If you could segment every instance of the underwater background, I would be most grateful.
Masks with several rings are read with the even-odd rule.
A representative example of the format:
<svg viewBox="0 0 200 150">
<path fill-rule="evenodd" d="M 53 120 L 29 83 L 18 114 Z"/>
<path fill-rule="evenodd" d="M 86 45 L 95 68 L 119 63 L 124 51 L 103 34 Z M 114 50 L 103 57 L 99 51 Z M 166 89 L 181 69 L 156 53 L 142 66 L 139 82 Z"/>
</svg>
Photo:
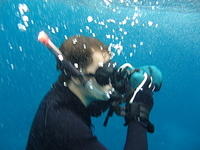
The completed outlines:
<svg viewBox="0 0 200 150">
<path fill-rule="evenodd" d="M 65 39 L 76 34 L 80 34 L 97 38 L 107 45 L 115 55 L 113 59 L 122 64 L 128 62 L 132 64 L 136 67 L 147 65 L 155 65 L 163 72 L 163 85 L 160 91 L 155 94 L 154 107 L 151 114 L 151 119 L 155 126 L 156 130 L 154 134 L 148 134 L 149 150 L 200 150 L 200 108 L 200 86 L 200 1 L 196 0 L 1 0 L 0 3 L 0 150 L 24 150 L 33 118 L 40 101 L 56 80 L 59 73 L 56 69 L 56 62 L 54 56 L 41 44 L 37 40 L 38 33 L 42 30 L 49 34 L 52 40 L 56 45 L 60 46 Z M 114 115 L 109 121 L 107 127 L 103 127 L 105 113 L 102 117 L 93 119 L 94 131 L 100 141 L 110 150 L 122 150 L 125 141 L 126 133 L 126 127 L 123 126 L 124 120 L 119 117 Z"/>
</svg>

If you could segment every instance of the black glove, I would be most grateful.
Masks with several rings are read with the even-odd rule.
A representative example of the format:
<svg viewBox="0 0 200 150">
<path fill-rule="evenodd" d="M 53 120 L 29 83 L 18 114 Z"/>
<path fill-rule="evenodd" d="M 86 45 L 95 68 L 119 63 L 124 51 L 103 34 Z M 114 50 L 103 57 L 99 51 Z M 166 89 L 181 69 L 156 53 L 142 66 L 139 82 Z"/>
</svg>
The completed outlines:
<svg viewBox="0 0 200 150">
<path fill-rule="evenodd" d="M 113 71 L 111 79 L 111 83 L 114 88 L 118 93 L 123 94 L 124 94 L 132 88 L 130 84 L 130 77 L 131 73 L 128 70 L 124 69 L 118 69 L 120 70 L 115 70 Z"/>
<path fill-rule="evenodd" d="M 152 89 L 153 87 L 151 78 L 146 73 L 147 77 L 146 80 L 144 79 L 145 82 L 142 83 L 144 83 L 139 90 L 135 89 L 135 93 L 130 96 L 130 99 L 132 99 L 132 102 L 131 100 L 127 103 L 126 107 L 125 124 L 126 125 L 131 121 L 136 121 L 140 123 L 141 125 L 147 129 L 147 131 L 152 133 L 154 132 L 154 128 L 153 124 L 149 121 L 149 115 L 151 110 L 153 106 L 153 96 Z M 133 96 L 135 94 L 134 98 L 133 100 Z"/>
</svg>

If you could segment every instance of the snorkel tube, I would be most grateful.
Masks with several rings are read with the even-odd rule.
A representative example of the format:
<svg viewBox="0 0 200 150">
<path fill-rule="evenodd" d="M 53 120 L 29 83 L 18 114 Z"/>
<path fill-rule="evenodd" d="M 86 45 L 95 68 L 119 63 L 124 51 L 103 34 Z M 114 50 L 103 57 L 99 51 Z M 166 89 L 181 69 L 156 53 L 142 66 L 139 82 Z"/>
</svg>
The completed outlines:
<svg viewBox="0 0 200 150">
<path fill-rule="evenodd" d="M 102 91 L 96 86 L 93 84 L 91 80 L 86 80 L 83 74 L 74 67 L 70 61 L 66 60 L 62 53 L 53 43 L 48 36 L 44 31 L 40 31 L 38 37 L 38 41 L 42 43 L 43 44 L 48 47 L 48 48 L 56 57 L 61 63 L 64 67 L 64 72 L 67 76 L 68 72 L 70 75 L 71 76 L 79 78 L 79 79 L 84 87 L 87 89 L 88 95 L 93 95 L 95 92 L 96 97 L 101 98 L 98 100 L 106 100 L 110 99 L 110 97 L 109 93 L 106 93 Z"/>
<path fill-rule="evenodd" d="M 40 33 L 39 31 L 38 40 L 39 41 L 43 44 L 48 47 L 48 48 L 56 57 L 61 63 L 61 65 L 62 63 L 64 67 L 65 65 L 65 70 L 69 70 L 67 71 L 70 72 L 70 75 L 77 77 L 81 80 L 84 85 L 86 83 L 83 76 L 71 63 L 72 62 L 67 61 L 64 57 L 62 53 L 54 44 L 50 39 L 47 34 L 43 31 L 41 31 Z"/>
<path fill-rule="evenodd" d="M 38 38 L 38 42 L 39 40 L 40 42 L 48 47 L 50 51 L 54 53 L 57 58 L 61 61 L 65 60 L 64 59 L 63 55 L 62 54 L 59 49 L 55 46 L 48 36 L 44 31 L 40 31 L 42 32 L 39 32 Z"/>
</svg>

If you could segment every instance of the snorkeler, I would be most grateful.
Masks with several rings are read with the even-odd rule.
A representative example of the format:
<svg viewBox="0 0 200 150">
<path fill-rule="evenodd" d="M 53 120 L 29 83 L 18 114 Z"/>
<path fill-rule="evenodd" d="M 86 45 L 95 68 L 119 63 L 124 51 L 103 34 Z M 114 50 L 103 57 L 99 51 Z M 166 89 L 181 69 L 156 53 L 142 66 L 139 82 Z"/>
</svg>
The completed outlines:
<svg viewBox="0 0 200 150">
<path fill-rule="evenodd" d="M 128 127 L 126 141 L 124 150 L 147 150 L 147 132 L 154 132 L 154 126 L 149 120 L 149 115 L 153 105 L 153 92 L 160 89 L 162 81 L 162 76 L 159 70 L 154 66 L 148 66 L 138 69 L 136 69 L 129 64 L 122 65 L 121 67 L 117 67 L 110 59 L 111 54 L 106 46 L 98 40 L 93 38 L 78 35 L 70 38 L 63 43 L 59 49 L 55 46 L 44 32 L 41 32 L 39 39 L 45 45 L 55 54 L 57 61 L 57 67 L 61 72 L 61 73 L 57 81 L 43 99 L 34 118 L 30 132 L 27 145 L 26 150 L 106 150 L 106 149 L 93 134 L 91 128 L 91 116 L 98 116 L 107 109 L 112 110 L 109 112 L 115 112 L 125 118 L 125 122 Z M 125 108 L 121 108 L 118 104 L 123 102 L 126 103 Z"/>
</svg>

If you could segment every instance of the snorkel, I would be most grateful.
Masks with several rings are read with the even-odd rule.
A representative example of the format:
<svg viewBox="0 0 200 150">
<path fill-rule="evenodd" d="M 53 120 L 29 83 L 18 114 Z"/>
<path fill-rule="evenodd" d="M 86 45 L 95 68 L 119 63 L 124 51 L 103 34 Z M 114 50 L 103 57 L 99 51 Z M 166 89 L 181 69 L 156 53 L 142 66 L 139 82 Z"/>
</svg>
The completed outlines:
<svg viewBox="0 0 200 150">
<path fill-rule="evenodd" d="M 70 74 L 73 76 L 78 77 L 85 85 L 85 81 L 83 76 L 70 62 L 66 60 L 61 52 L 50 39 L 47 34 L 43 31 L 41 31 L 40 33 L 39 31 L 38 40 L 39 41 L 43 44 L 48 47 L 48 48 L 56 57 L 63 65 L 64 62 L 65 68 L 65 69 L 70 70 Z"/>
<path fill-rule="evenodd" d="M 65 74 L 70 73 L 70 77 L 71 76 L 78 78 L 81 82 L 83 86 L 87 89 L 87 95 L 91 95 L 91 96 L 95 94 L 96 97 L 101 98 L 98 100 L 106 100 L 110 99 L 110 94 L 107 92 L 101 91 L 97 85 L 93 84 L 91 80 L 86 80 L 86 79 L 83 73 L 82 73 L 75 68 L 70 61 L 66 60 L 62 53 L 59 49 L 59 48 L 55 46 L 55 45 L 50 39 L 47 34 L 43 31 L 40 31 L 38 37 L 38 41 L 45 45 L 56 57 L 61 63 L 62 64 L 64 68 L 64 72 Z"/>
</svg>

